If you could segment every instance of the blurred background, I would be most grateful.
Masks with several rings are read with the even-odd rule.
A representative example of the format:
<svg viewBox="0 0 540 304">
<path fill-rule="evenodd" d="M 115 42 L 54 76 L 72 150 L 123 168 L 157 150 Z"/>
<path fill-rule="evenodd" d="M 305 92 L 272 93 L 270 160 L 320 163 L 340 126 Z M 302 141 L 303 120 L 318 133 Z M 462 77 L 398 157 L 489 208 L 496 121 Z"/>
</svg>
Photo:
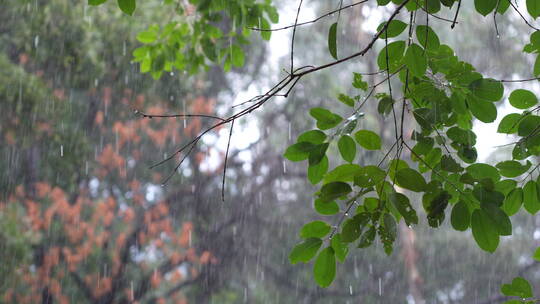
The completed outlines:
<svg viewBox="0 0 540 304">
<path fill-rule="evenodd" d="M 479 250 L 469 232 L 455 232 L 447 223 L 440 229 L 430 229 L 423 215 L 420 225 L 410 228 L 402 225 L 394 254 L 386 256 L 381 246 L 352 250 L 346 263 L 338 265 L 337 278 L 328 289 L 318 288 L 311 277 L 311 264 L 292 266 L 287 255 L 298 239 L 298 230 L 304 223 L 317 218 L 312 199 L 315 187 L 308 183 L 304 164 L 286 162 L 281 153 L 303 132 L 315 126 L 306 113 L 311 107 L 331 103 L 336 113 L 347 113 L 336 100 L 340 93 L 356 95 L 351 86 L 352 72 L 377 72 L 374 53 L 302 79 L 288 99 L 276 99 L 234 124 L 226 172 L 225 203 L 221 199 L 223 166 L 229 131 L 228 126 L 205 136 L 166 185 L 161 184 L 177 165 L 172 161 L 150 170 L 149 166 L 165 158 L 213 123 L 208 118 L 142 119 L 134 110 L 155 114 L 189 113 L 224 115 L 234 112 L 232 106 L 263 92 L 284 76 L 289 63 L 290 31 L 274 32 L 270 44 L 253 34 L 251 44 L 245 46 L 246 64 L 227 73 L 215 65 L 194 76 L 176 70 L 158 80 L 141 73 L 131 54 L 140 44 L 134 36 L 152 24 L 161 22 L 170 12 L 158 1 L 140 1 L 134 17 L 123 16 L 114 4 L 89 8 L 85 1 L 3 0 L 0 14 L 0 219 L 0 303 L 503 303 L 499 287 L 519 274 L 537 283 L 540 266 L 530 258 L 540 242 L 539 218 L 520 213 L 514 217 L 513 235 L 504 239 L 494 255 Z M 441 40 L 455 48 L 457 55 L 491 77 L 503 79 L 528 78 L 532 59 L 521 54 L 529 32 L 513 13 L 497 17 L 499 35 L 495 31 L 492 15 L 483 19 L 468 13 L 472 3 L 463 3 L 460 24 L 452 31 L 448 22 L 430 18 L 430 25 L 438 29 Z M 365 45 L 389 11 L 369 3 L 352 8 L 340 14 L 339 54 L 349 54 Z M 297 29 L 294 56 L 297 66 L 315 65 L 332 60 L 326 47 L 328 29 L 338 16 L 331 16 L 317 23 Z M 512 140 L 494 135 L 497 123 L 488 127 L 478 124 L 480 161 L 495 162 L 510 151 L 494 147 Z M 393 135 L 374 105 L 367 109 L 359 124 L 381 132 L 390 141 Z M 306 1 L 300 19 L 307 20 L 335 9 L 339 1 Z M 296 14 L 296 1 L 274 1 L 280 11 L 280 26 L 291 24 Z M 368 164 L 377 158 L 370 151 L 356 156 L 359 164 Z M 383 79 L 383 74 L 366 77 L 370 85 Z M 440 15 L 452 19 L 453 12 L 443 10 Z M 529 89 L 538 92 L 537 84 L 528 84 Z"/>
</svg>

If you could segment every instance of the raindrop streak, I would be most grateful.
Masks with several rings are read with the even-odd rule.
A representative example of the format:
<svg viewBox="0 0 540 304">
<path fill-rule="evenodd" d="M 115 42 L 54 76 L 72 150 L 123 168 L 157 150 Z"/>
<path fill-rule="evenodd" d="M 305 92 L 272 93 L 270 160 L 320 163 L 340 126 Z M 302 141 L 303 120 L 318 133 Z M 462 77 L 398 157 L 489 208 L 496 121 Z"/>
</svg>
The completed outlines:
<svg viewBox="0 0 540 304">
<path fill-rule="evenodd" d="M 60 148 L 60 155 L 62 158 L 64 154 L 63 151 L 63 145 L 61 145 Z"/>
<path fill-rule="evenodd" d="M 378 279 L 378 283 L 379 291 L 378 289 L 379 295 L 380 296 L 382 296 L 382 283 L 381 278 Z"/>
<path fill-rule="evenodd" d="M 290 142 L 292 136 L 291 135 L 291 123 L 288 123 L 288 138 Z"/>
<path fill-rule="evenodd" d="M 352 285 L 349 285 L 349 294 L 352 295 L 353 295 L 353 292 Z"/>
<path fill-rule="evenodd" d="M 282 164 L 283 166 L 283 173 L 286 173 L 286 164 L 283 160 Z"/>
<path fill-rule="evenodd" d="M 34 45 L 37 50 L 39 43 L 39 35 L 36 35 L 34 39 Z"/>
</svg>

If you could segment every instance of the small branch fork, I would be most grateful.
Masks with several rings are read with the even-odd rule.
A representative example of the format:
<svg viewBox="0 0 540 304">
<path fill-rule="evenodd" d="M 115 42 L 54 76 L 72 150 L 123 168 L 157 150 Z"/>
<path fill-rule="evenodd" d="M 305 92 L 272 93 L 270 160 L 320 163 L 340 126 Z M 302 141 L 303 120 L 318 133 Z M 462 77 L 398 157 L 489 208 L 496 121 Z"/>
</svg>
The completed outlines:
<svg viewBox="0 0 540 304">
<path fill-rule="evenodd" d="M 340 64 L 362 56 L 372 49 L 375 43 L 386 30 L 391 22 L 400 12 L 410 0 L 406 0 L 396 7 L 381 29 L 377 32 L 363 49 L 346 57 L 317 66 L 305 66 L 293 69 L 293 47 L 291 47 L 291 70 L 287 71 L 287 75 L 265 93 L 257 96 L 249 100 L 233 106 L 233 108 L 243 106 L 247 107 L 227 117 L 220 117 L 211 115 L 197 114 L 180 114 L 160 115 L 146 113 L 135 110 L 135 114 L 143 118 L 205 118 L 215 120 L 215 122 L 169 156 L 162 160 L 150 166 L 150 170 L 167 162 L 171 161 L 184 152 L 186 152 L 177 164 L 172 172 L 163 182 L 165 185 L 171 179 L 188 156 L 203 137 L 210 132 L 227 124 L 231 124 L 224 163 L 221 197 L 224 202 L 225 175 L 233 128 L 235 121 L 256 110 L 267 102 L 275 97 L 283 97 L 287 98 L 296 85 L 302 77 Z M 297 27 L 308 24 L 314 23 L 324 18 L 361 4 L 368 2 L 370 0 L 363 0 L 340 8 L 327 13 L 310 21 L 298 23 L 298 18 L 303 0 L 299 0 L 296 19 L 294 24 L 280 28 L 263 30 L 265 29 L 250 28 L 254 30 L 265 31 L 275 31 L 293 28 L 293 35 L 291 43 L 294 45 L 294 33 Z M 389 80 L 397 72 L 390 74 L 385 70 L 374 73 L 374 75 L 385 71 L 388 75 L 384 80 L 374 85 L 372 89 L 360 106 L 364 105 L 373 92 L 375 87 Z M 520 82 L 537 80 L 540 78 L 533 78 L 521 80 L 503 80 L 500 82 Z M 452 29 L 456 23 L 457 18 L 459 11 L 461 1 L 459 1 L 457 10 L 452 25 Z M 396 140 L 396 143 L 403 138 L 403 135 Z M 510 1 L 513 8 L 517 10 Z"/>
</svg>

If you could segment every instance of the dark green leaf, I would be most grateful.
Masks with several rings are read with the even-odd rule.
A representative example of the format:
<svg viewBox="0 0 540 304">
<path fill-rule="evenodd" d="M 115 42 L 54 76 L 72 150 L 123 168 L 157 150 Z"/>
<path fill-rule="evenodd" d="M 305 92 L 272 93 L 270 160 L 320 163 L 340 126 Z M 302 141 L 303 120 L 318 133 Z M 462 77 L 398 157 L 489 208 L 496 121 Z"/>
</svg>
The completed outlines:
<svg viewBox="0 0 540 304">
<path fill-rule="evenodd" d="M 496 166 L 499 170 L 500 174 L 503 176 L 512 178 L 515 177 L 519 176 L 528 171 L 532 164 L 529 160 L 525 165 L 523 165 L 518 161 L 510 160 L 507 161 L 499 162 Z"/>
<path fill-rule="evenodd" d="M 309 165 L 308 168 L 308 179 L 312 184 L 316 184 L 320 182 L 322 180 L 328 169 L 328 159 L 325 155 L 322 160 L 316 165 Z"/>
<path fill-rule="evenodd" d="M 375 238 L 376 234 L 376 230 L 374 226 L 371 226 L 370 228 L 363 232 L 363 233 L 360 238 L 359 245 L 358 243 L 358 248 L 365 248 L 370 246 L 373 242 Z"/>
<path fill-rule="evenodd" d="M 308 159 L 309 166 L 314 166 L 320 163 L 325 156 L 329 143 L 325 143 L 317 145 L 310 151 Z"/>
<path fill-rule="evenodd" d="M 533 259 L 537 260 L 535 261 L 540 261 L 540 247 L 538 247 L 535 251 L 534 256 L 533 254 Z"/>
<path fill-rule="evenodd" d="M 451 214 L 451 224 L 454 229 L 459 231 L 463 231 L 467 230 L 470 224 L 471 215 L 467 206 L 463 201 L 459 201 L 453 208 Z"/>
<path fill-rule="evenodd" d="M 316 254 L 322 244 L 322 240 L 317 238 L 309 238 L 303 242 L 298 244 L 294 247 L 289 255 L 289 261 L 293 264 L 300 262 L 308 263 Z"/>
<path fill-rule="evenodd" d="M 499 235 L 503 236 L 512 235 L 512 225 L 510 220 L 508 216 L 502 209 L 491 203 L 482 203 L 481 206 L 482 210 L 484 210 L 495 224 L 496 229 Z"/>
<path fill-rule="evenodd" d="M 352 190 L 349 184 L 342 182 L 334 182 L 326 184 L 321 188 L 320 200 L 324 203 L 332 201 L 351 192 Z"/>
<path fill-rule="evenodd" d="M 383 180 L 386 176 L 386 172 L 375 166 L 366 166 L 359 169 L 356 173 L 354 180 L 355 184 L 359 186 L 364 188 L 371 187 L 376 185 Z"/>
<path fill-rule="evenodd" d="M 469 88 L 474 95 L 480 99 L 493 102 L 498 101 L 503 97 L 504 92 L 504 88 L 501 82 L 493 79 L 480 79 L 476 80 L 469 84 Z"/>
<path fill-rule="evenodd" d="M 488 15 L 488 14 L 496 8 L 498 0 L 474 0 L 475 7 L 477 12 L 478 12 L 484 16 Z"/>
<path fill-rule="evenodd" d="M 526 0 L 527 11 L 528 11 L 531 16 L 535 19 L 539 17 L 540 15 L 540 1 L 538 0 Z"/>
<path fill-rule="evenodd" d="M 419 192 L 424 191 L 426 187 L 426 183 L 424 177 L 419 173 L 415 170 L 410 168 L 405 168 L 398 171 L 396 175 L 396 183 L 401 187 L 412 191 Z"/>
<path fill-rule="evenodd" d="M 329 51 L 332 57 L 337 60 L 338 59 L 337 54 L 337 28 L 338 24 L 337 22 L 332 24 L 329 30 L 328 39 L 328 45 Z"/>
<path fill-rule="evenodd" d="M 118 0 L 118 5 L 119 7 L 125 14 L 132 15 L 136 7 L 136 0 Z"/>
<path fill-rule="evenodd" d="M 418 224 L 418 217 L 409 200 L 406 196 L 400 193 L 394 193 L 389 196 L 389 199 L 395 207 L 403 217 L 407 225 L 410 226 L 414 224 Z"/>
<path fill-rule="evenodd" d="M 443 155 L 441 161 L 441 169 L 448 172 L 461 172 L 463 169 L 452 157 L 447 155 Z"/>
<path fill-rule="evenodd" d="M 327 287 L 331 284 L 335 277 L 336 268 L 336 264 L 334 251 L 332 247 L 327 247 L 320 252 L 315 262 L 313 270 L 314 278 L 317 284 L 323 288 Z"/>
<path fill-rule="evenodd" d="M 356 153 L 356 144 L 353 139 L 349 136 L 348 135 L 344 135 L 339 139 L 338 144 L 338 148 L 341 155 L 345 161 L 350 162 L 352 163 L 355 157 Z"/>
<path fill-rule="evenodd" d="M 284 154 L 284 157 L 293 162 L 300 161 L 308 159 L 310 153 L 315 147 L 315 145 L 311 143 L 307 142 L 299 142 L 292 145 L 287 148 Z"/>
<path fill-rule="evenodd" d="M 237 67 L 241 67 L 243 66 L 245 61 L 245 57 L 244 52 L 241 47 L 235 44 L 236 45 L 232 45 L 232 47 L 230 49 L 231 63 L 232 61 L 233 66 Z"/>
<path fill-rule="evenodd" d="M 497 132 L 499 133 L 512 134 L 517 132 L 519 123 L 522 117 L 520 114 L 516 113 L 512 113 L 507 115 L 503 118 L 499 124 Z"/>
</svg>

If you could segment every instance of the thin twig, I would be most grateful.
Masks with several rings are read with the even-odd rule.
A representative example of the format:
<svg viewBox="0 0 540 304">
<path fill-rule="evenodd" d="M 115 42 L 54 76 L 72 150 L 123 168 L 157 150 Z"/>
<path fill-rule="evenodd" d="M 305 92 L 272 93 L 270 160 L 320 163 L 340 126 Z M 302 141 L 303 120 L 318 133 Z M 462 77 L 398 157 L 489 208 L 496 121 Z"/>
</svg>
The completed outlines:
<svg viewBox="0 0 540 304">
<path fill-rule="evenodd" d="M 315 23 L 320 20 L 327 17 L 331 16 L 337 12 L 339 12 L 338 13 L 342 11 L 361 4 L 368 2 L 370 0 L 365 0 L 345 6 L 339 9 L 333 10 L 312 20 L 300 23 L 273 29 L 264 29 L 252 27 L 248 27 L 248 29 L 252 30 L 265 32 L 266 31 L 279 31 L 288 29 L 296 27 L 310 24 Z"/>
<path fill-rule="evenodd" d="M 298 22 L 299 15 L 300 13 L 303 0 L 300 0 L 299 3 L 298 7 L 292 35 L 291 43 L 290 62 L 291 62 L 290 67 L 290 74 L 292 75 L 294 71 L 294 49 L 295 35 Z"/>
<path fill-rule="evenodd" d="M 222 185 L 222 189 L 221 194 L 222 198 L 222 202 L 225 202 L 225 182 L 226 176 L 227 162 L 229 153 L 230 143 L 231 141 L 234 124 L 234 119 L 231 123 L 231 125 L 228 140 L 225 157 L 224 162 L 223 176 Z"/>
<path fill-rule="evenodd" d="M 459 0 L 458 3 L 458 4 L 455 15 L 454 14 L 454 18 L 451 25 L 451 29 L 453 29 L 458 22 L 457 23 L 457 19 L 459 14 L 461 4 L 461 0 Z"/>
</svg>

